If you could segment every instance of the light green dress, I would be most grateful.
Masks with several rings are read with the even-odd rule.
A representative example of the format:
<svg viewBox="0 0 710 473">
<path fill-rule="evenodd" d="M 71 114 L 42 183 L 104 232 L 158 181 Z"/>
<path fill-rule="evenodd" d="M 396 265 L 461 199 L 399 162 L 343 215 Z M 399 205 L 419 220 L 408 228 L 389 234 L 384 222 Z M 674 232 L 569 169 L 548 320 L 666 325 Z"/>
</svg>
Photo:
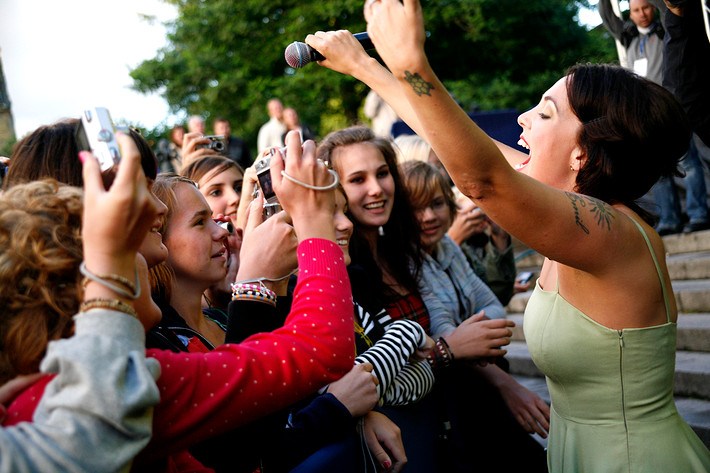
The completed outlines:
<svg viewBox="0 0 710 473">
<path fill-rule="evenodd" d="M 667 323 L 655 327 L 614 330 L 595 322 L 564 299 L 557 291 L 543 291 L 538 282 L 525 310 L 524 322 L 525 337 L 533 360 L 546 377 L 551 399 L 551 422 L 548 443 L 548 466 L 551 473 L 569 472 L 598 473 L 673 473 L 710 472 L 710 452 L 677 412 L 673 397 L 673 385 L 677 326 L 669 318 Z M 662 284 L 665 289 L 664 279 L 653 250 L 651 251 Z M 634 222 L 639 227 L 650 249 L 650 241 L 639 224 Z M 667 315 L 669 314 L 667 296 L 664 289 Z"/>
</svg>

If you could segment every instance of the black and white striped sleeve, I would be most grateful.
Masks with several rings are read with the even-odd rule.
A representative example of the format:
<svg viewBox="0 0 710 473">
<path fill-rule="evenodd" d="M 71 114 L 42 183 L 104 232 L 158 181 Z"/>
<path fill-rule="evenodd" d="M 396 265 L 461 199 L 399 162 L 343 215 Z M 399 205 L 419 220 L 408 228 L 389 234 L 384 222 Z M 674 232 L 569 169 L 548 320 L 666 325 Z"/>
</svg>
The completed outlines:
<svg viewBox="0 0 710 473">
<path fill-rule="evenodd" d="M 417 401 L 432 389 L 434 378 L 431 369 L 426 362 L 413 364 L 408 361 L 412 354 L 426 343 L 426 335 L 423 329 L 418 323 L 408 320 L 398 320 L 388 325 L 384 336 L 369 349 L 357 357 L 355 363 L 369 362 L 374 366 L 373 373 L 379 379 L 378 394 L 383 402 L 388 405 L 401 405 Z"/>
<path fill-rule="evenodd" d="M 403 405 L 419 401 L 433 389 L 435 378 L 430 364 L 426 361 L 421 361 L 416 363 L 408 363 L 397 375 L 392 383 L 384 394 L 383 399 L 383 405 L 395 406 L 399 405 Z"/>
</svg>

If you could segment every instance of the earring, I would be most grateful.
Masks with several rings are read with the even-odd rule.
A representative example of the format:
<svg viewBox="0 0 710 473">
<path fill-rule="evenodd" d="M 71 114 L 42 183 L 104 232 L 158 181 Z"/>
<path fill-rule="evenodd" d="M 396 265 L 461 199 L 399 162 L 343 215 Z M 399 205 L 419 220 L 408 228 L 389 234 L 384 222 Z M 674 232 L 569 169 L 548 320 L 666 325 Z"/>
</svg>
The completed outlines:
<svg viewBox="0 0 710 473">
<path fill-rule="evenodd" d="M 378 232 L 379 236 L 384 236 L 385 234 L 383 226 L 379 226 L 378 228 Z"/>
</svg>

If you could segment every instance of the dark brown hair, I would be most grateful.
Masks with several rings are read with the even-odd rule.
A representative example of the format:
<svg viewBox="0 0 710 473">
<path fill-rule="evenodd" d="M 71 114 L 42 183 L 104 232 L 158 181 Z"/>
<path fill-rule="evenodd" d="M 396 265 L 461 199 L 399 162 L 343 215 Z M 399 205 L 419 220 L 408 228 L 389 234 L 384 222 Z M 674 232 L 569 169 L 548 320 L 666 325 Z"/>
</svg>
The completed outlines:
<svg viewBox="0 0 710 473">
<path fill-rule="evenodd" d="M 631 208 L 648 221 L 652 222 L 652 217 L 634 202 L 647 193 L 660 177 L 679 175 L 678 164 L 688 148 L 691 136 L 688 120 L 680 104 L 668 90 L 621 67 L 597 64 L 576 65 L 567 72 L 567 95 L 572 110 L 582 123 L 577 141 L 586 154 L 586 161 L 576 177 L 576 191 L 602 200 L 610 204 L 621 203 Z"/>
<path fill-rule="evenodd" d="M 367 241 L 362 235 L 362 227 L 349 210 L 348 216 L 354 225 L 354 231 L 350 246 L 352 262 L 361 266 L 370 274 L 379 274 L 378 282 L 384 293 L 391 294 L 390 289 L 383 283 L 381 270 L 374 261 L 385 263 L 387 269 L 397 282 L 411 292 L 418 292 L 417 283 L 422 264 L 423 253 L 419 237 L 418 224 L 398 170 L 396 154 L 391 141 L 378 137 L 367 127 L 356 126 L 330 133 L 319 144 L 316 151 L 317 158 L 321 159 L 338 172 L 337 153 L 333 153 L 337 148 L 359 143 L 368 143 L 374 146 L 383 156 L 395 183 L 393 208 L 389 220 L 383 227 L 383 235 L 379 236 L 376 259 Z"/>
<path fill-rule="evenodd" d="M 78 157 L 79 150 L 75 141 L 75 130 L 79 123 L 79 119 L 69 119 L 40 127 L 17 142 L 14 146 L 6 178 L 3 184 L 6 190 L 14 185 L 46 178 L 52 178 L 62 183 L 79 187 L 83 187 L 82 172 L 82 164 Z M 156 157 L 147 141 L 135 129 L 129 129 L 129 134 L 136 144 L 141 157 L 141 162 L 146 178 L 155 179 L 158 167 Z M 116 171 L 115 167 L 103 172 L 104 182 L 107 187 L 113 182 Z"/>
<path fill-rule="evenodd" d="M 82 178 L 82 165 L 78 157 L 79 150 L 74 139 L 74 132 L 79 122 L 77 119 L 69 119 L 40 127 L 17 142 L 14 146 L 6 178 L 4 182 L 4 188 L 8 189 L 17 184 L 38 180 L 45 177 L 50 177 L 67 184 L 81 187 L 83 183 Z"/>
</svg>

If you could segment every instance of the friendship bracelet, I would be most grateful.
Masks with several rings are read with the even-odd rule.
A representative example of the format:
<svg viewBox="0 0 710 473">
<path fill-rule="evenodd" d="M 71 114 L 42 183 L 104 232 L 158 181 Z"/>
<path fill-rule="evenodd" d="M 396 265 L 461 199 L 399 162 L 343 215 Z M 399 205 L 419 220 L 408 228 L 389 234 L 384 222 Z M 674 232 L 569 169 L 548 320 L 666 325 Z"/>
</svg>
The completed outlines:
<svg viewBox="0 0 710 473">
<path fill-rule="evenodd" d="M 285 170 L 281 170 L 281 175 L 292 182 L 306 188 L 317 191 L 325 191 L 333 189 L 338 186 L 339 180 L 339 176 L 334 170 L 328 169 L 329 173 L 333 176 L 333 182 L 326 186 L 315 186 L 298 180 L 287 174 Z"/>
<path fill-rule="evenodd" d="M 232 286 L 233 293 L 263 293 L 275 299 L 277 296 L 275 292 L 269 289 L 262 283 L 258 287 L 257 285 L 240 283 L 240 284 L 235 283 Z"/>
<path fill-rule="evenodd" d="M 93 281 L 104 286 L 125 297 L 134 300 L 138 299 L 141 293 L 140 282 L 138 278 L 137 267 L 134 265 L 134 271 L 136 283 L 135 284 L 120 276 L 111 274 L 96 275 L 87 269 L 84 261 L 82 261 L 79 268 L 82 275 L 89 280 Z M 126 285 L 131 291 L 130 293 L 124 289 L 113 284 L 106 279 L 116 281 Z M 85 287 L 89 281 L 82 282 L 82 287 Z"/>
<path fill-rule="evenodd" d="M 264 302 L 276 307 L 277 304 L 275 299 L 261 295 L 257 294 L 233 294 L 232 299 L 233 301 L 240 300 L 248 300 Z"/>
<path fill-rule="evenodd" d="M 138 320 L 138 315 L 135 309 L 121 300 L 115 299 L 96 298 L 83 301 L 80 305 L 80 312 L 86 312 L 93 309 L 98 309 L 100 308 L 118 311 L 134 317 Z"/>
</svg>

